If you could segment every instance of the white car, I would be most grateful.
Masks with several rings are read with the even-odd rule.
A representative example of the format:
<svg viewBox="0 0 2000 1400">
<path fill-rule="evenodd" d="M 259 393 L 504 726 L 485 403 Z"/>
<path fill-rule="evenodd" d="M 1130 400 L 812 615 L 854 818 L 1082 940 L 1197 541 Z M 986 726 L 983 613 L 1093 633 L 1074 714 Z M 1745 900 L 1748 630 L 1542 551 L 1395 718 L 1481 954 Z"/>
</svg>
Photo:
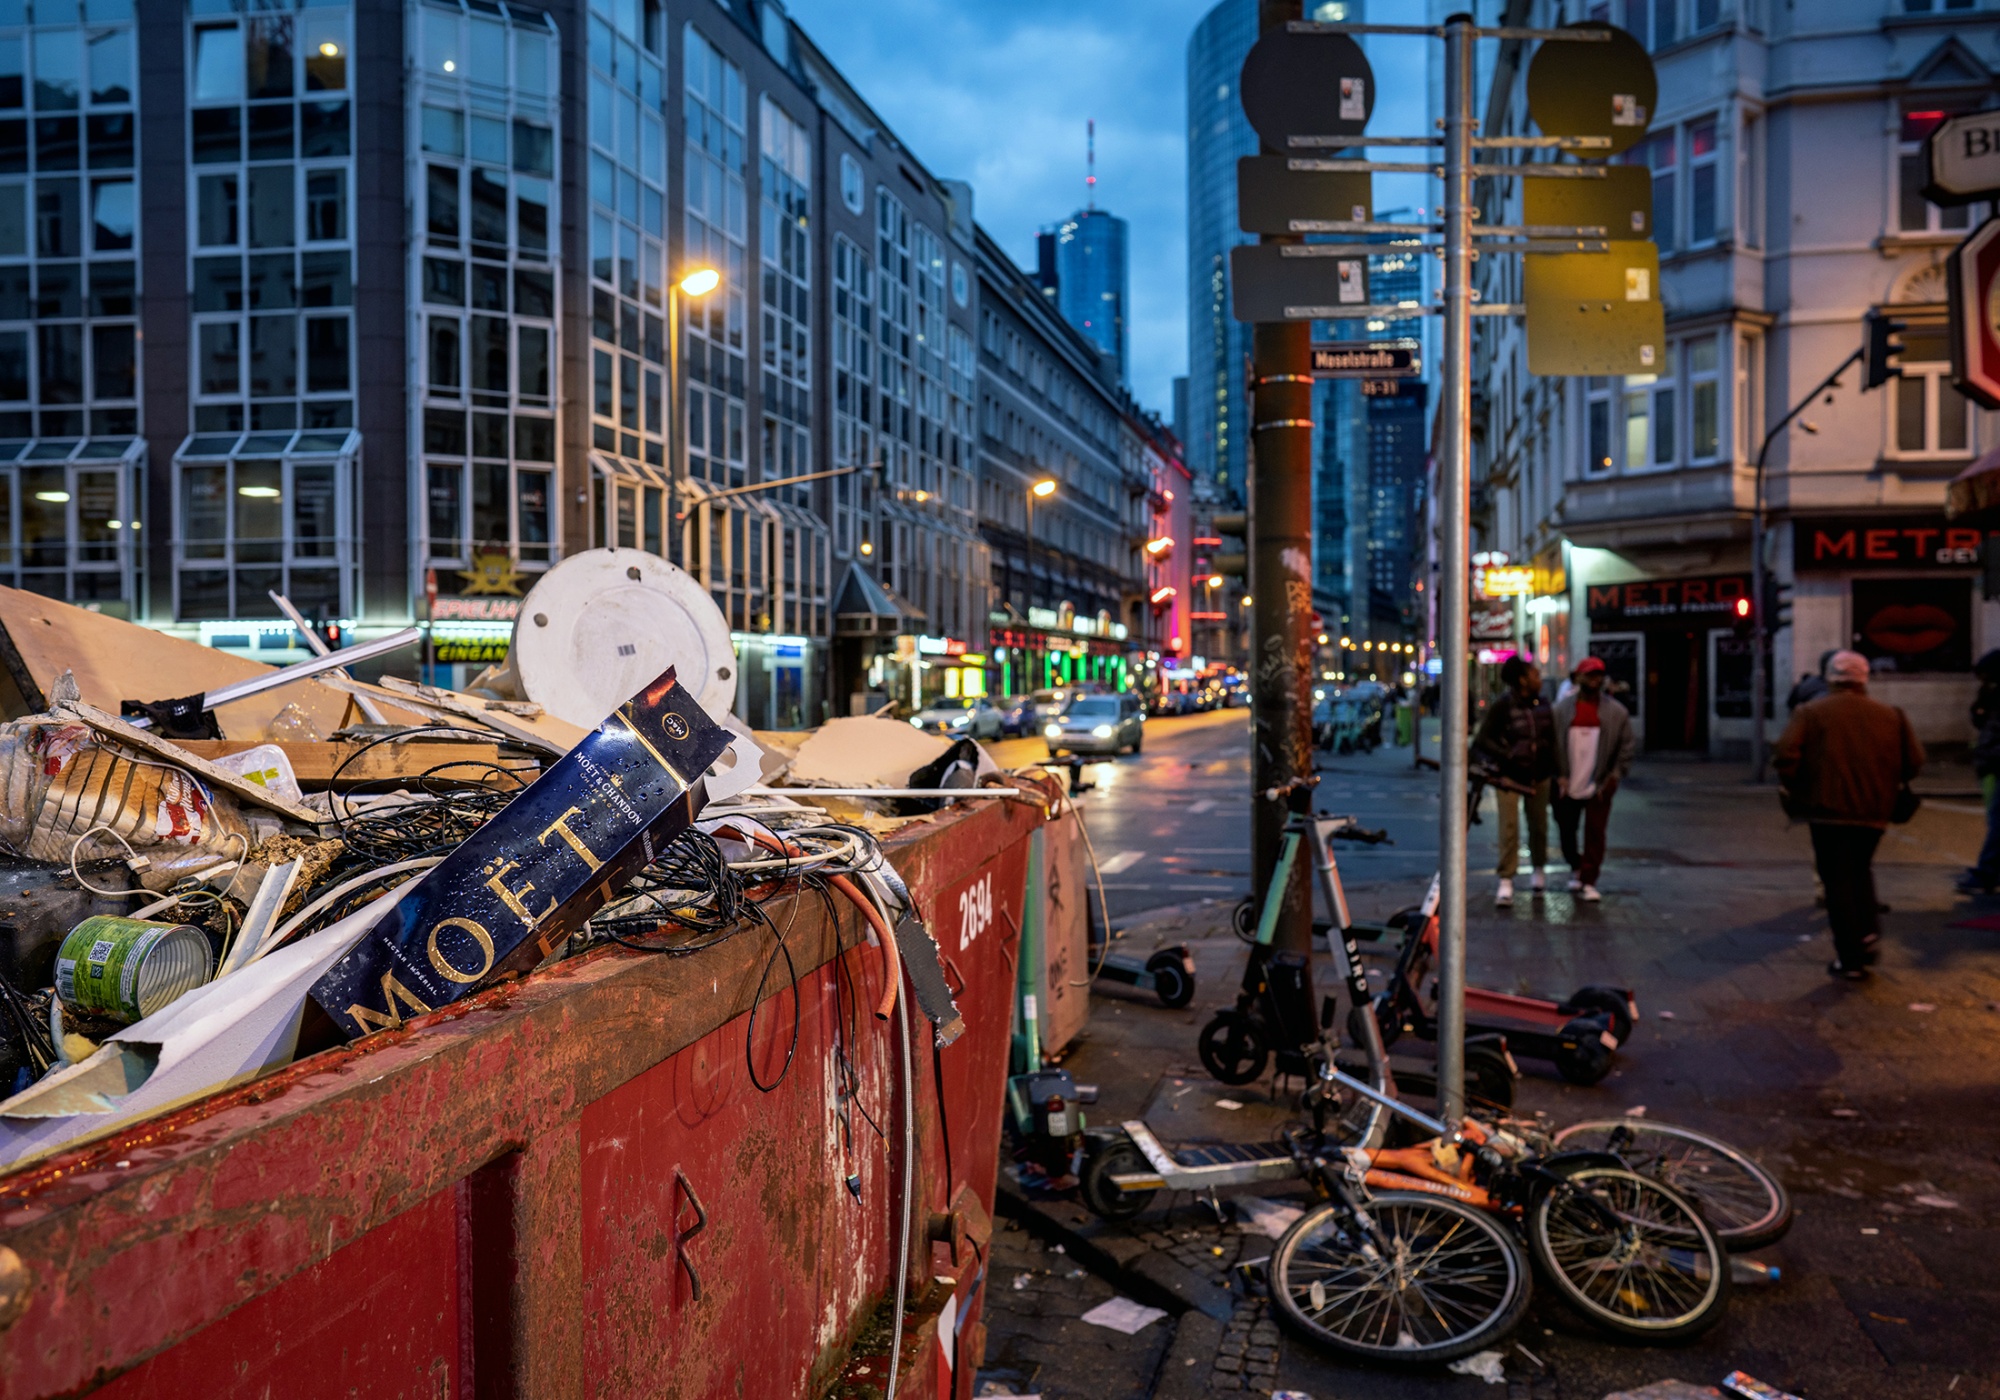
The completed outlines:
<svg viewBox="0 0 2000 1400">
<path fill-rule="evenodd" d="M 955 698 L 939 698 L 911 717 L 910 723 L 918 729 L 951 738 L 964 737 L 997 739 L 1001 736 L 1003 721 L 1001 711 L 983 697 L 973 699 Z"/>
</svg>

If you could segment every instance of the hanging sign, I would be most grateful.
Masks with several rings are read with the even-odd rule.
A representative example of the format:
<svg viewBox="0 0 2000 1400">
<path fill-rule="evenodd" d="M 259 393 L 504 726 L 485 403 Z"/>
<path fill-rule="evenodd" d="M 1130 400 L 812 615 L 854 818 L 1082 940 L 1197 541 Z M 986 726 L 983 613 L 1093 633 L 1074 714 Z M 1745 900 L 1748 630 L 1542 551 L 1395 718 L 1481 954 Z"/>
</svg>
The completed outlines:
<svg viewBox="0 0 2000 1400">
<path fill-rule="evenodd" d="M 1311 348 L 1313 374 L 1315 378 L 1372 380 L 1421 376 L 1422 371 L 1421 346 L 1415 339 L 1380 341 L 1315 342 Z"/>
<path fill-rule="evenodd" d="M 1292 244 L 1239 245 L 1230 250 L 1230 283 L 1232 314 L 1235 320 L 1262 323 L 1318 319 L 1339 315 L 1343 308 L 1358 308 L 1369 303 L 1366 258 L 1332 255 L 1332 248 Z"/>
<path fill-rule="evenodd" d="M 1925 156 L 1928 181 L 1921 193 L 1927 201 L 1941 205 L 1960 206 L 1982 200 L 2000 190 L 2000 112 L 1991 110 L 1954 116 L 1941 121 L 1926 137 Z"/>
<path fill-rule="evenodd" d="M 1541 43 L 1529 65 L 1526 85 L 1529 116 L 1543 133 L 1556 136 L 1589 136 L 1609 138 L 1610 146 L 1585 153 L 1590 160 L 1621 154 L 1645 137 L 1657 102 L 1657 79 L 1651 58 L 1637 39 L 1625 30 L 1595 21 L 1568 27 L 1607 30 L 1612 37 L 1607 41 L 1580 42 L 1551 40 Z"/>
<path fill-rule="evenodd" d="M 2000 215 L 1990 218 L 1951 253 L 1947 261 L 1952 380 L 1962 392 L 1988 409 L 2000 409 Z"/>
<path fill-rule="evenodd" d="M 1663 365 L 1664 316 L 1659 297 L 1659 252 L 1650 241 L 1613 241 L 1604 253 L 1524 254 L 1523 283 L 1530 373 L 1537 375 L 1631 375 L 1659 373 Z"/>
<path fill-rule="evenodd" d="M 1285 155 L 1240 157 L 1237 165 L 1238 223 L 1244 233 L 1285 234 L 1310 231 L 1297 225 L 1336 222 L 1367 222 L 1372 216 L 1372 187 L 1369 173 L 1297 169 L 1298 165 L 1308 163 Z"/>
<path fill-rule="evenodd" d="M 1360 45 L 1346 33 L 1319 31 L 1306 25 L 1266 30 L 1251 47 L 1239 75 L 1239 92 L 1246 119 L 1267 147 L 1289 149 L 1292 137 L 1361 136 L 1374 106 L 1375 84 L 1371 67 Z"/>
</svg>

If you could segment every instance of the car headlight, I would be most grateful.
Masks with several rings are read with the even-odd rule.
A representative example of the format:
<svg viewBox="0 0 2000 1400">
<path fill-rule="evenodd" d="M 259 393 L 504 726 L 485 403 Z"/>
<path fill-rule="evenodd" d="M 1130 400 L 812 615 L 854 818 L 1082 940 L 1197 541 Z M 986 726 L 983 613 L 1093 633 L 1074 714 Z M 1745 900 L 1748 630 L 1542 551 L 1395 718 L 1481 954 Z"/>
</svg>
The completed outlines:
<svg viewBox="0 0 2000 1400">
<path fill-rule="evenodd" d="M 971 717 L 968 715 L 961 715 L 950 720 L 951 727 L 960 727 L 968 725 Z"/>
<path fill-rule="evenodd" d="M 921 730 L 924 726 L 924 722 L 921 716 L 911 716 L 910 723 Z"/>
<path fill-rule="evenodd" d="M 1044 730 L 1045 737 L 1052 739 L 1060 737 L 1062 730 L 1059 724 L 1051 723 L 1046 726 Z"/>
<path fill-rule="evenodd" d="M 1108 724 L 1101 724 L 1093 727 L 1090 734 L 1099 739 L 1107 739 L 1113 736 L 1113 727 Z"/>
<path fill-rule="evenodd" d="M 1326 698 L 1324 690 L 1315 689 L 1314 694 L 1315 701 L 1322 701 Z"/>
</svg>

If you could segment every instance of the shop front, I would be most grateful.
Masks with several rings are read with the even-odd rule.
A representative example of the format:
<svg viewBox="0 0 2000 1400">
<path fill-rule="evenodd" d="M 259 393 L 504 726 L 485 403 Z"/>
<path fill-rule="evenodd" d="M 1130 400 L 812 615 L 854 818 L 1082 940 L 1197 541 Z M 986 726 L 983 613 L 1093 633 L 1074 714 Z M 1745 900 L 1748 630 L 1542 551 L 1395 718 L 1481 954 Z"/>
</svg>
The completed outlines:
<svg viewBox="0 0 2000 1400">
<path fill-rule="evenodd" d="M 1072 610 L 1032 607 L 1023 619 L 1011 609 L 990 614 L 987 681 L 991 694 L 1009 696 L 1091 682 L 1113 692 L 1132 688 L 1132 660 L 1126 651 L 1127 627 L 1102 611 L 1095 617 L 1078 616 Z"/>
<path fill-rule="evenodd" d="M 1737 606 L 1752 595 L 1747 571 L 1711 575 L 1642 579 L 1583 585 L 1589 628 L 1588 653 L 1605 661 L 1610 690 L 1630 709 L 1643 747 L 1648 751 L 1722 754 L 1749 746 L 1752 653 L 1748 642 L 1737 637 Z"/>
<path fill-rule="evenodd" d="M 1988 531 L 1947 524 L 1941 512 L 1802 517 L 1793 521 L 1790 541 L 1796 590 L 1788 682 L 1815 669 L 1822 653 L 1845 646 L 1870 657 L 1875 697 L 1904 709 L 1924 743 L 1963 743 L 1971 738 L 1965 713 L 1977 689 L 1970 670 L 1977 657 L 2000 638 L 2000 608 L 1986 599 L 1980 563 Z"/>
</svg>

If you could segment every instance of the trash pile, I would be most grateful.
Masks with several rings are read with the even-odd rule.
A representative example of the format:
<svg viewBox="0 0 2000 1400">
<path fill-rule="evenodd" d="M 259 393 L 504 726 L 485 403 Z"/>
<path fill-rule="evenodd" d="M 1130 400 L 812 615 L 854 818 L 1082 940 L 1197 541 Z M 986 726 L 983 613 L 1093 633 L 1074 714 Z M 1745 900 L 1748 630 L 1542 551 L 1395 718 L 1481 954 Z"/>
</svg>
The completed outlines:
<svg viewBox="0 0 2000 1400">
<path fill-rule="evenodd" d="M 1040 791 L 991 784 L 992 765 L 971 743 L 950 744 L 885 720 L 851 720 L 765 748 L 697 691 L 730 670 L 703 652 L 685 685 L 670 662 L 611 701 L 570 684 L 558 715 L 522 694 L 518 678 L 489 674 L 469 693 L 399 681 L 359 682 L 342 669 L 363 647 L 277 669 L 31 594 L 0 588 L 0 662 L 14 686 L 1 688 L 0 822 L 0 1166 L 18 1163 L 456 1002 L 496 982 L 609 941 L 657 954 L 694 954 L 759 923 L 789 949 L 759 905 L 787 885 L 844 900 L 861 911 L 888 973 L 878 1016 L 888 1018 L 904 979 L 942 1044 L 962 1029 L 917 910 L 876 843 L 882 829 L 940 802 L 908 792 L 1044 800 Z M 761 784 L 788 779 L 821 789 L 784 794 Z M 596 703 L 597 719 L 580 725 L 575 711 Z"/>
</svg>

